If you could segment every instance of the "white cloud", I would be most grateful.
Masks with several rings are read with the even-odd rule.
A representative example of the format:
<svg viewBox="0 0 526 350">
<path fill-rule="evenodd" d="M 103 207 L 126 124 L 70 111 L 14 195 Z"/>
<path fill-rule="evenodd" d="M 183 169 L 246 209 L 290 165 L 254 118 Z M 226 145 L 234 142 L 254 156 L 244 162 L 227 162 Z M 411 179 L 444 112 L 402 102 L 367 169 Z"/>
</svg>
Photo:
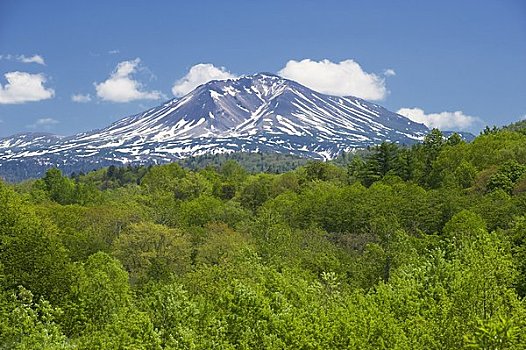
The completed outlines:
<svg viewBox="0 0 526 350">
<path fill-rule="evenodd" d="M 41 65 L 45 65 L 45 62 L 42 56 L 38 55 L 34 55 L 29 57 L 26 57 L 25 55 L 21 55 L 17 57 L 17 60 L 24 63 L 36 63 Z"/>
<path fill-rule="evenodd" d="M 223 80 L 236 78 L 236 75 L 229 72 L 223 67 L 216 67 L 212 64 L 205 64 L 201 63 L 191 67 L 189 71 L 185 76 L 174 83 L 172 90 L 173 95 L 179 97 L 188 93 L 200 85 L 208 82 L 212 80 Z"/>
<path fill-rule="evenodd" d="M 74 102 L 81 103 L 86 103 L 91 101 L 91 98 L 90 94 L 84 94 L 86 95 L 80 94 L 74 94 L 71 96 L 71 100 Z"/>
<path fill-rule="evenodd" d="M 388 77 L 393 76 L 397 75 L 396 74 L 395 70 L 391 69 L 387 69 L 385 70 L 384 71 L 384 76 Z"/>
<path fill-rule="evenodd" d="M 32 74 L 25 72 L 13 71 L 15 72 L 9 72 L 4 75 L 7 82 L 3 87 L 0 83 L 0 104 L 17 104 L 34 101 L 38 101 L 48 99 L 54 97 L 54 90 L 50 88 L 46 88 L 43 84 L 47 81 L 43 74 Z"/>
<path fill-rule="evenodd" d="M 105 101 L 118 102 L 127 102 L 146 99 L 151 100 L 156 100 L 162 98 L 163 94 L 158 91 L 144 91 L 143 86 L 139 81 L 132 79 L 132 75 L 139 69 L 140 59 L 136 58 L 135 60 L 125 61 L 119 63 L 108 79 L 100 83 L 94 83 L 98 97 Z"/>
<path fill-rule="evenodd" d="M 117 49 L 112 50 L 108 51 L 108 54 L 112 55 L 117 54 L 118 54 L 121 52 Z"/>
<path fill-rule="evenodd" d="M 32 56 L 18 55 L 7 54 L 5 55 L 0 55 L 0 60 L 16 60 L 23 63 L 35 63 L 43 65 L 45 65 L 45 63 L 44 58 L 40 55 L 36 55 L 36 54 Z"/>
<path fill-rule="evenodd" d="M 58 124 L 59 122 L 58 120 L 51 118 L 41 118 L 36 120 L 34 124 L 27 125 L 28 128 L 35 129 L 39 128 L 42 129 L 49 129 L 54 125 Z"/>
<path fill-rule="evenodd" d="M 370 100 L 380 100 L 386 97 L 387 91 L 384 79 L 376 74 L 365 72 L 358 63 L 350 59 L 335 63 L 328 60 L 316 61 L 305 59 L 301 61 L 291 60 L 287 62 L 286 66 L 277 73 L 281 76 L 298 82 L 317 91 L 331 95 L 342 96 L 347 96 L 351 95 Z"/>
<path fill-rule="evenodd" d="M 456 130 L 460 131 L 469 129 L 482 122 L 479 118 L 467 115 L 461 111 L 433 113 L 427 114 L 421 108 L 402 108 L 397 111 L 397 113 L 406 117 L 416 122 L 425 124 L 428 128 L 437 128 L 443 130 Z"/>
<path fill-rule="evenodd" d="M 36 125 L 51 125 L 58 124 L 59 122 L 58 120 L 51 118 L 41 118 L 36 121 Z"/>
</svg>

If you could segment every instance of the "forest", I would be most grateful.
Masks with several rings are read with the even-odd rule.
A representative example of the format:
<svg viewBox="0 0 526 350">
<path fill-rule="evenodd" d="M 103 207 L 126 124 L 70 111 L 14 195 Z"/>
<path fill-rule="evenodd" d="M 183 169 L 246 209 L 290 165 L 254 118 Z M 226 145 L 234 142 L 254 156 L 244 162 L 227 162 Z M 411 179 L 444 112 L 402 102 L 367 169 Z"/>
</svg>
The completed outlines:
<svg viewBox="0 0 526 350">
<path fill-rule="evenodd" d="M 42 178 L 14 184 L 0 181 L 0 349 L 526 349 L 526 124 L 520 123 L 502 128 L 487 128 L 469 144 L 456 134 L 447 137 L 434 128 L 421 143 L 408 147 L 386 142 L 359 154 L 347 153 L 334 162 L 309 161 L 285 173 L 247 171 L 240 162 L 231 159 L 191 169 L 175 163 L 148 167 L 110 167 L 84 174 L 65 174 L 50 168 Z"/>
</svg>

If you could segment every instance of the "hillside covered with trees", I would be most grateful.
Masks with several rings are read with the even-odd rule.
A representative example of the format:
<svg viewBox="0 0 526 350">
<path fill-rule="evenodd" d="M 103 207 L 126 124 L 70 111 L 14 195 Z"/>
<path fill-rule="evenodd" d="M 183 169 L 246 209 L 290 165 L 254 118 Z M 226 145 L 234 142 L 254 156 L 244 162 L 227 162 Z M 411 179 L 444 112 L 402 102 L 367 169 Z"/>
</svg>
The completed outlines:
<svg viewBox="0 0 526 350">
<path fill-rule="evenodd" d="M 190 171 L 177 164 L 148 167 L 110 168 L 68 177 L 53 168 L 41 179 L 14 184 L 0 183 L 0 349 L 519 349 L 525 349 L 526 338 L 526 133 L 521 125 L 503 129 L 488 129 L 469 144 L 455 134 L 446 138 L 435 129 L 421 143 L 406 149 L 386 142 L 359 156 L 347 155 L 337 163 L 310 162 L 286 173 L 250 173 L 233 160 Z"/>
</svg>

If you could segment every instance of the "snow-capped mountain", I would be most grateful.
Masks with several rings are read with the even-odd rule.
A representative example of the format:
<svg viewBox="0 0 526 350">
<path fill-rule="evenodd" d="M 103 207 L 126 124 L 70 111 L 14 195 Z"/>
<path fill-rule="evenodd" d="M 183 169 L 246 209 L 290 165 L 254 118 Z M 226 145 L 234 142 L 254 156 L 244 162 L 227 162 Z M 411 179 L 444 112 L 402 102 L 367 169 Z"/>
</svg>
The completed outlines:
<svg viewBox="0 0 526 350">
<path fill-rule="evenodd" d="M 296 82 L 270 74 L 257 74 L 236 79 L 209 82 L 200 86 L 182 98 L 171 100 L 160 106 L 139 114 L 124 118 L 105 128 L 75 135 L 70 137 L 61 137 L 45 134 L 21 134 L 0 140 L 0 176 L 16 166 L 18 170 L 29 167 L 41 169 L 34 176 L 39 176 L 47 167 L 58 166 L 67 171 L 90 169 L 111 164 L 148 163 L 159 163 L 209 153 L 239 152 L 274 152 L 297 155 L 319 159 L 331 159 L 341 152 L 380 143 L 385 140 L 406 144 L 413 143 L 423 137 L 428 131 L 426 127 L 377 105 L 355 97 L 335 97 L 316 92 Z"/>
<path fill-rule="evenodd" d="M 29 133 L 21 133 L 17 134 L 4 138 L 0 139 L 0 154 L 6 153 L 7 154 L 14 154 L 19 151 L 24 150 L 27 148 L 41 147 L 44 148 L 50 145 L 54 144 L 63 139 L 63 137 L 48 133 L 31 132 Z"/>
</svg>

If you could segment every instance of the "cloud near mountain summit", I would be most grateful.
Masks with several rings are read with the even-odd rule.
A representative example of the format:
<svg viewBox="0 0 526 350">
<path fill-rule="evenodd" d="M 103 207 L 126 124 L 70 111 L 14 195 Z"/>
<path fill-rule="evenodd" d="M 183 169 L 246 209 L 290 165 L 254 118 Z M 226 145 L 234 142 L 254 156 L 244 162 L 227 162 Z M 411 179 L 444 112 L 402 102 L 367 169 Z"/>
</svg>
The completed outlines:
<svg viewBox="0 0 526 350">
<path fill-rule="evenodd" d="M 351 59 L 345 60 L 338 63 L 332 62 L 328 60 L 314 61 L 309 59 L 305 59 L 300 61 L 291 60 L 277 73 L 282 77 L 296 81 L 310 88 L 325 94 L 340 96 L 354 96 L 369 100 L 381 100 L 385 98 L 388 92 L 384 78 L 373 73 L 368 73 L 362 69 L 359 63 Z M 394 71 L 390 69 L 390 76 L 394 75 Z"/>
<path fill-rule="evenodd" d="M 370 100 L 383 100 L 388 93 L 384 77 L 395 76 L 395 70 L 387 69 L 383 75 L 365 72 L 358 62 L 350 59 L 337 63 L 326 60 L 316 61 L 309 59 L 299 61 L 289 60 L 286 65 L 276 73 L 285 78 L 296 81 L 310 88 L 322 93 L 338 96 L 354 96 Z M 200 85 L 213 80 L 225 80 L 239 77 L 230 72 L 224 67 L 217 67 L 209 63 L 200 63 L 191 67 L 186 75 L 174 83 L 172 90 L 173 96 L 180 97 L 188 93 Z"/>
<path fill-rule="evenodd" d="M 136 58 L 135 60 L 124 61 L 119 63 L 108 79 L 102 82 L 94 84 L 96 90 L 97 96 L 103 100 L 113 102 L 128 102 L 138 100 L 157 100 L 164 97 L 162 93 L 158 91 L 145 91 L 141 82 L 133 78 L 133 75 L 140 69 L 140 59 Z"/>
<path fill-rule="evenodd" d="M 212 80 L 225 80 L 238 77 L 237 76 L 229 72 L 223 67 L 217 67 L 209 63 L 200 63 L 192 66 L 186 75 L 175 82 L 172 88 L 173 96 L 180 97 L 185 95 L 200 85 L 204 84 Z"/>
</svg>

